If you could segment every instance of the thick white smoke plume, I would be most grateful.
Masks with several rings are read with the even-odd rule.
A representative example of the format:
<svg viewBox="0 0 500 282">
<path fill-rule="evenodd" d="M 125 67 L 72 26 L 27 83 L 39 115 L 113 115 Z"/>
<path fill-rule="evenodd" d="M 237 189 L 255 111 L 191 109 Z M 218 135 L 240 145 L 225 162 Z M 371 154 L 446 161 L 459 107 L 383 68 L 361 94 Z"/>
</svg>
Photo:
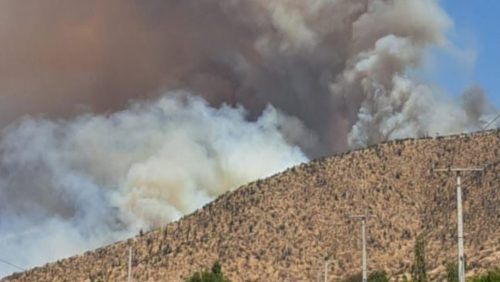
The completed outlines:
<svg viewBox="0 0 500 282">
<path fill-rule="evenodd" d="M 0 125 L 3 129 L 0 134 L 0 257 L 26 267 L 85 250 L 170 221 L 201 206 L 223 192 L 255 179 L 267 176 L 302 161 L 395 138 L 454 133 L 479 129 L 498 112 L 478 86 L 470 87 L 458 102 L 413 75 L 430 46 L 447 47 L 446 33 L 453 24 L 435 0 L 149 0 L 91 0 L 78 2 L 54 0 L 0 0 Z M 0 265 L 0 275 L 13 271 L 10 267 Z"/>
<path fill-rule="evenodd" d="M 308 133 L 298 120 L 285 116 L 270 105 L 254 123 L 246 121 L 247 115 L 244 109 L 224 106 L 218 109 L 211 108 L 200 98 L 178 93 L 161 99 L 155 103 L 135 104 L 130 109 L 109 115 L 86 115 L 66 121 L 54 121 L 28 118 L 4 130 L 0 148 L 0 167 L 2 178 L 0 184 L 0 210 L 3 218 L 0 224 L 0 248 L 3 257 L 22 265 L 39 264 L 51 259 L 69 255 L 110 242 L 152 227 L 169 222 L 195 210 L 225 191 L 307 160 L 299 148 L 288 143 L 280 130 L 291 126 L 299 135 Z"/>
</svg>

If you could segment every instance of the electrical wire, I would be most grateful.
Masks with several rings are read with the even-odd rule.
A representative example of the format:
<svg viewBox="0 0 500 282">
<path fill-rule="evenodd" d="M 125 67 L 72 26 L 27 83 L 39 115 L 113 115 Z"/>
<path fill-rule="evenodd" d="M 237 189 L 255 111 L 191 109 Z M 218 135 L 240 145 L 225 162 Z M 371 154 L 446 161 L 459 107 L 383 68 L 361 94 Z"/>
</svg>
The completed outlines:
<svg viewBox="0 0 500 282">
<path fill-rule="evenodd" d="M 5 264 L 15 268 L 22 271 L 26 271 L 27 270 L 23 268 L 6 260 L 0 258 L 0 262 L 4 263 Z"/>
<path fill-rule="evenodd" d="M 485 130 L 498 119 L 500 118 L 500 112 L 496 117 L 486 124 L 483 128 L 483 130 Z"/>
</svg>

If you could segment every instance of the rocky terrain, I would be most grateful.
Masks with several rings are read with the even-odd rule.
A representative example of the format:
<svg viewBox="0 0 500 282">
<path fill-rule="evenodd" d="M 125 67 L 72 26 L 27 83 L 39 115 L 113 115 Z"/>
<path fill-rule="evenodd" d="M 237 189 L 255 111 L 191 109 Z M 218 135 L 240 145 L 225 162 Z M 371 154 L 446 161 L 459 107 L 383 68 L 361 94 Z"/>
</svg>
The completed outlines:
<svg viewBox="0 0 500 282">
<path fill-rule="evenodd" d="M 221 196 L 198 211 L 175 222 L 128 240 L 7 277 L 4 281 L 126 281 L 129 246 L 133 251 L 133 281 L 180 281 L 194 272 L 211 266 L 217 260 L 221 262 L 223 270 L 232 281 L 315 281 L 322 276 L 325 259 L 329 259 L 329 277 L 332 282 L 360 271 L 361 250 L 360 223 L 348 217 L 368 211 L 373 217 L 367 223 L 369 270 L 385 270 L 394 281 L 402 281 L 404 276 L 409 277 L 414 259 L 414 247 L 417 236 L 424 238 L 428 272 L 432 281 L 441 280 L 446 274 L 445 264 L 456 261 L 456 221 L 455 172 L 435 173 L 431 168 L 466 167 L 485 167 L 483 172 L 462 174 L 464 193 L 465 249 L 469 276 L 500 265 L 500 130 L 467 135 L 394 141 L 318 160 L 292 168 L 272 177 L 254 182 Z"/>
</svg>

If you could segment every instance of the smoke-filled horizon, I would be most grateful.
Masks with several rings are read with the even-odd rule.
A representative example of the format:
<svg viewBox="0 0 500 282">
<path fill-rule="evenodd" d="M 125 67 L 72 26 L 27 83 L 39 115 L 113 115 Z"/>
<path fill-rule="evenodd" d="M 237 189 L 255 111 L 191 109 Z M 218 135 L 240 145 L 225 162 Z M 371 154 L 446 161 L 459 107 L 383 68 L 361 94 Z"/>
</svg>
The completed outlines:
<svg viewBox="0 0 500 282">
<path fill-rule="evenodd" d="M 4 0 L 0 2 L 0 228 L 0 256 L 26 267 L 73 254 L 128 236 L 141 228 L 153 228 L 193 211 L 225 191 L 310 159 L 376 143 L 389 139 L 461 132 L 480 129 L 498 110 L 488 102 L 480 86 L 471 86 L 457 103 L 438 88 L 412 76 L 431 45 L 446 48 L 449 44 L 445 35 L 453 23 L 434 0 L 314 0 L 308 1 L 286 0 L 202 0 L 151 0 L 145 1 L 123 0 L 71 2 L 59 0 L 35 1 Z M 0 276 L 14 270 L 0 265 Z"/>
</svg>

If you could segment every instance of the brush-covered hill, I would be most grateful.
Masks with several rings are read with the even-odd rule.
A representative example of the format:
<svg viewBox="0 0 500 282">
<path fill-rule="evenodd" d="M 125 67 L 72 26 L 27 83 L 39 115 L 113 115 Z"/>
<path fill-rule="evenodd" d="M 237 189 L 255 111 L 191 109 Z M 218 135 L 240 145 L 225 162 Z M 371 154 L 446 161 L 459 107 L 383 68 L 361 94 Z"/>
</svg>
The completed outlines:
<svg viewBox="0 0 500 282">
<path fill-rule="evenodd" d="M 468 135 L 394 141 L 300 165 L 272 177 L 254 182 L 225 194 L 196 212 L 168 225 L 134 238 L 8 277 L 6 281 L 126 281 L 129 246 L 133 249 L 133 281 L 180 281 L 196 271 L 210 268 L 215 261 L 220 261 L 227 276 L 234 281 L 316 281 L 324 266 L 325 257 L 329 257 L 329 276 L 332 282 L 360 271 L 361 249 L 360 222 L 349 219 L 350 215 L 368 212 L 375 217 L 368 221 L 369 270 L 385 270 L 394 280 L 410 273 L 414 259 L 415 240 L 420 234 L 425 242 L 427 270 L 433 282 L 446 275 L 446 263 L 456 261 L 456 206 L 454 173 L 433 173 L 432 168 L 463 167 L 486 167 L 483 173 L 466 173 L 462 175 L 464 192 L 465 249 L 469 275 L 500 266 L 500 130 Z"/>
</svg>

